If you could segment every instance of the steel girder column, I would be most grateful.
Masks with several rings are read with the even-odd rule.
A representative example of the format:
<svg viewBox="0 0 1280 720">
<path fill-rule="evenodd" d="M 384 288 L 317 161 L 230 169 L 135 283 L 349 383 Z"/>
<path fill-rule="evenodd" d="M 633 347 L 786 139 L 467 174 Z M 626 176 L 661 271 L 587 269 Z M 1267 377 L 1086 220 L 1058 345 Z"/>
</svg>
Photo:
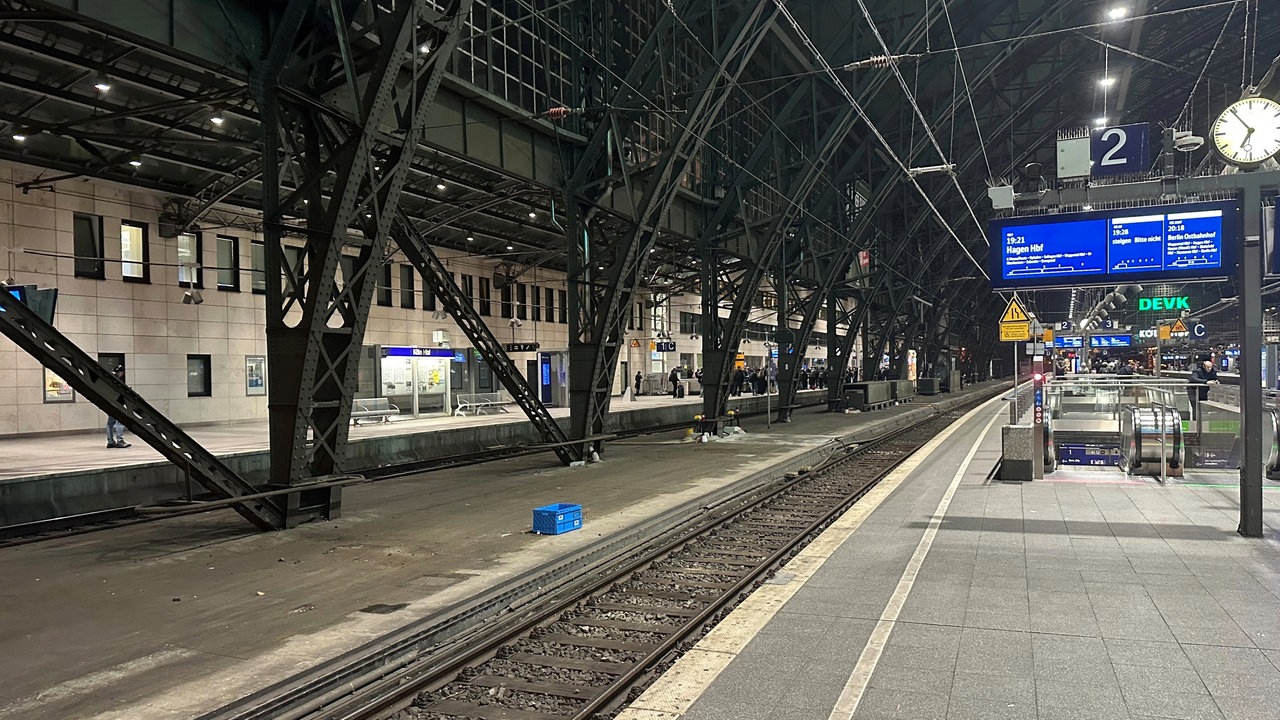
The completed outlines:
<svg viewBox="0 0 1280 720">
<path fill-rule="evenodd" d="M 582 459 L 579 448 L 568 445 L 566 436 L 504 349 L 502 344 L 454 281 L 449 271 L 430 247 L 426 231 L 417 227 L 402 210 L 401 220 L 393 229 L 394 240 L 426 282 L 437 299 L 453 318 L 516 403 L 526 414 L 544 442 L 549 443 L 561 462 L 567 465 Z M 457 203 L 470 211 L 508 199 L 507 194 L 501 189 L 493 193 L 485 193 Z M 447 224 L 447 220 L 435 226 Z"/>
<path fill-rule="evenodd" d="M 124 383 L 116 379 L 100 364 L 4 289 L 0 283 L 0 332 L 70 384 L 83 396 L 110 416 L 119 420 L 134 434 L 180 468 L 189 472 L 196 481 L 211 492 L 231 498 L 256 494 L 257 490 L 186 434 Z M 269 530 L 283 528 L 285 520 L 276 498 L 259 498 L 235 504 L 233 508 L 260 529 Z"/>
<path fill-rule="evenodd" d="M 794 334 L 793 355 L 794 361 L 789 364 L 785 377 L 781 368 L 779 372 L 779 422 L 790 421 L 790 406 L 795 404 L 795 379 L 799 371 L 800 361 L 808 347 L 812 333 L 824 305 L 835 305 L 834 289 L 847 277 L 850 266 L 858 250 L 857 245 L 848 238 L 837 238 L 834 249 L 814 255 L 814 265 L 821 270 L 818 287 L 804 299 L 798 299 L 796 305 L 801 308 L 799 325 Z M 836 175 L 835 179 L 823 193 L 815 207 L 815 211 L 833 204 L 847 201 L 852 208 L 853 199 L 840 197 L 834 189 L 841 178 L 849 177 L 861 154 L 853 154 Z M 836 323 L 828 322 L 828 346 L 840 347 L 835 341 Z M 831 364 L 827 364 L 828 381 L 833 377 Z M 854 219 L 847 212 L 841 220 L 847 221 Z M 779 292 L 780 297 L 789 289 L 784 286 Z M 843 368 L 838 375 L 843 378 Z"/>
<path fill-rule="evenodd" d="M 765 231 L 763 242 L 747 267 L 728 288 L 722 286 L 719 277 L 719 252 L 707 242 L 702 251 L 704 286 L 704 379 L 710 379 L 711 386 L 704 384 L 703 412 L 709 417 L 723 417 L 727 407 L 727 387 L 730 367 L 729 356 L 736 351 L 755 296 L 776 256 L 787 231 L 804 211 L 806 203 L 826 171 L 836 150 L 843 142 L 857 120 L 857 113 L 850 107 L 843 110 L 826 128 L 817 145 L 818 153 L 788 187 L 785 195 L 787 206 Z M 717 315 L 726 289 L 736 288 L 729 319 L 722 323 Z M 780 315 L 778 328 L 783 328 L 784 319 Z M 714 289 L 715 294 L 708 292 L 708 288 Z"/>
<path fill-rule="evenodd" d="M 630 201 L 641 198 L 632 208 L 633 229 L 606 250 L 598 233 L 591 233 L 590 222 L 594 202 L 587 199 L 589 194 L 601 195 L 616 186 L 616 178 L 602 177 L 602 158 L 614 151 L 610 143 L 622 141 L 616 110 L 596 129 L 568 185 L 567 224 L 568 255 L 571 437 L 583 440 L 583 453 L 598 452 L 611 397 L 613 377 L 621 351 L 620 338 L 639 278 L 643 275 L 658 223 L 672 202 L 681 176 L 687 172 L 733 88 L 779 12 L 775 6 L 766 13 L 765 3 L 748 3 L 745 8 L 732 4 L 737 13 L 723 40 L 718 41 L 710 65 L 703 73 L 671 142 L 645 172 L 644 189 L 634 188 L 626 164 L 620 164 L 621 179 Z M 642 107 L 666 64 L 661 46 L 679 17 L 688 17 L 695 8 L 707 11 L 713 28 L 720 26 L 720 3 L 714 0 L 689 0 L 668 5 L 612 100 L 612 108 Z"/>
<path fill-rule="evenodd" d="M 360 350 L 377 274 L 386 254 L 388 238 L 429 107 L 472 0 L 452 0 L 442 12 L 424 0 L 395 3 L 336 3 L 318 7 L 308 0 L 291 0 L 284 10 L 265 61 L 252 74 L 250 85 L 260 107 L 263 131 L 263 200 L 265 233 L 268 356 L 274 370 L 269 399 L 272 483 L 287 486 L 342 471 Z M 329 497 L 312 509 L 298 508 L 296 521 L 336 513 L 337 501 Z M 305 238 L 305 247 L 290 258 L 283 240 L 291 235 Z M 362 72 L 358 72 L 354 48 L 372 46 Z M 357 7 L 351 17 L 343 17 L 343 7 Z"/>
</svg>

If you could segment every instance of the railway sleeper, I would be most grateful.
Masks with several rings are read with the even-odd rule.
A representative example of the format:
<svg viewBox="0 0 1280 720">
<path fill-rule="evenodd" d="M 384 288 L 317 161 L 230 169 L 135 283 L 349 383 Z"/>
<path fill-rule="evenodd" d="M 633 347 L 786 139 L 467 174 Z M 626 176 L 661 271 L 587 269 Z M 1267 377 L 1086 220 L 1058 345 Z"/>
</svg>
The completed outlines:
<svg viewBox="0 0 1280 720">
<path fill-rule="evenodd" d="M 637 578 L 637 581 L 642 582 L 651 583 L 657 585 L 669 585 L 713 591 L 716 590 L 728 590 L 734 587 L 736 583 L 727 583 L 703 581 L 693 581 L 692 579 L 684 577 L 678 578 L 659 577 L 655 578 Z"/>
<path fill-rule="evenodd" d="M 557 644 L 590 647 L 600 649 L 648 654 L 659 646 L 655 643 L 642 643 L 585 636 L 579 636 L 557 633 L 549 633 L 541 636 L 539 640 Z"/>
<path fill-rule="evenodd" d="M 584 615 L 580 615 L 564 620 L 569 624 L 581 626 L 609 628 L 626 631 L 641 632 L 668 635 L 676 631 L 679 626 L 667 623 L 647 622 L 637 622 L 607 618 L 594 618 Z"/>
<path fill-rule="evenodd" d="M 722 557 L 700 554 L 696 555 L 684 555 L 678 558 L 681 562 L 689 562 L 715 564 L 732 565 L 747 567 L 754 567 L 767 557 L 758 555 L 750 559 L 738 555 Z"/>
<path fill-rule="evenodd" d="M 548 714 L 534 711 L 513 709 L 494 705 L 478 705 L 464 701 L 452 700 L 440 700 L 425 708 L 429 712 L 449 716 L 465 718 L 479 718 L 483 720 L 564 720 L 564 714 Z"/>
<path fill-rule="evenodd" d="M 470 684 L 488 688 L 508 688 L 525 692 L 546 694 L 565 698 L 586 700 L 594 695 L 594 688 L 589 685 L 577 685 L 539 681 L 534 681 L 491 675 L 478 675 L 466 681 Z"/>
<path fill-rule="evenodd" d="M 543 666 L 596 672 L 614 675 L 622 675 L 634 665 L 630 663 L 609 663 L 569 658 L 553 655 L 540 655 L 529 653 L 516 653 L 507 658 L 511 661 Z"/>
<path fill-rule="evenodd" d="M 647 614 L 657 614 L 675 617 L 692 617 L 701 612 L 701 608 L 685 608 L 669 606 L 646 605 L 610 602 L 599 602 L 590 606 L 594 610 L 609 612 L 610 611 L 643 612 Z"/>
</svg>

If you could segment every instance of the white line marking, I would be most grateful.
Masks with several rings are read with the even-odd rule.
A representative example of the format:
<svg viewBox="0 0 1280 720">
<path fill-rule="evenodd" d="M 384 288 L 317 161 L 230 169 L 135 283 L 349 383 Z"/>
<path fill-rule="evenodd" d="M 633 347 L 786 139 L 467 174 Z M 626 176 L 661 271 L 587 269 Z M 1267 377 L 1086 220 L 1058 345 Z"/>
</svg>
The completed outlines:
<svg viewBox="0 0 1280 720">
<path fill-rule="evenodd" d="M 873 631 L 841 695 L 829 716 L 829 720 L 850 720 L 856 711 L 867 688 L 899 615 L 907 600 L 919 571 L 929 551 L 954 495 L 978 449 L 992 427 L 1003 415 L 998 413 L 991 418 L 969 450 L 933 515 L 885 610 Z"/>
<path fill-rule="evenodd" d="M 49 703 L 66 700 L 104 689 L 131 677 L 158 670 L 164 666 L 197 655 L 195 651 L 182 648 L 163 651 L 125 662 L 57 684 L 0 708 L 0 718 L 25 717 L 32 711 Z"/>
<path fill-rule="evenodd" d="M 786 572 L 793 576 L 786 584 L 765 584 L 755 591 L 701 640 L 694 649 L 684 655 L 639 698 L 617 716 L 615 720 L 676 720 L 682 716 L 757 634 L 861 525 L 866 518 L 886 499 L 944 442 L 971 418 L 1003 398 L 998 395 L 965 415 L 932 439 L 889 474 L 848 511 L 785 565 Z"/>
</svg>

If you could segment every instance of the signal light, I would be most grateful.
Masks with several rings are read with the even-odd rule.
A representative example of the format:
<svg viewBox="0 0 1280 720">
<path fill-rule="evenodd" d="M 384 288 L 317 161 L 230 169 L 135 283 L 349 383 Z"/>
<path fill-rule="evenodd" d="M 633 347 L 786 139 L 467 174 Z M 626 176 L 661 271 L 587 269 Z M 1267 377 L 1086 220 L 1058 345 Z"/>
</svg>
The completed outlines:
<svg viewBox="0 0 1280 720">
<path fill-rule="evenodd" d="M 1036 382 L 1041 382 L 1045 376 L 1041 373 L 1035 373 L 1033 376 L 1033 380 Z"/>
</svg>

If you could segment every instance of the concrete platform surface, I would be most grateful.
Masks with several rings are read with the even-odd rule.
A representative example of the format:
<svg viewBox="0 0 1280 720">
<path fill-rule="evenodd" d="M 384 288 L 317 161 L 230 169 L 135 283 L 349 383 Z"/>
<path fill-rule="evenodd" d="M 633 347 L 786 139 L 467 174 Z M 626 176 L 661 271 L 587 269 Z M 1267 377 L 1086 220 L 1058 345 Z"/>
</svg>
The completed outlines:
<svg viewBox="0 0 1280 720">
<path fill-rule="evenodd" d="M 1165 486 L 1120 474 L 1073 468 L 1056 479 L 1009 485 L 987 479 L 1000 454 L 1000 425 L 1007 412 L 998 402 L 976 411 L 917 454 L 748 599 L 629 708 L 617 720 L 800 720 L 909 718 L 913 720 L 1090 720 L 1170 718 L 1236 720 L 1280 719 L 1280 491 L 1265 491 L 1266 538 L 1253 540 L 1236 535 L 1238 496 L 1223 472 Z"/>
<path fill-rule="evenodd" d="M 547 454 L 350 487 L 344 496 L 343 518 L 278 533 L 255 533 L 233 512 L 213 513 L 0 550 L 0 602 L 5 619 L 0 628 L 0 719 L 109 718 L 136 720 L 190 718 L 434 612 L 597 539 L 734 482 L 827 450 L 834 437 L 873 436 L 884 428 L 932 413 L 926 401 L 872 413 L 830 414 L 811 408 L 797 411 L 795 422 L 766 429 L 764 417 L 744 419 L 745 434 L 709 444 L 680 443 L 676 434 L 609 443 L 604 463 L 575 468 L 558 467 Z M 529 534 L 532 508 L 555 501 L 583 504 L 585 530 L 551 538 Z"/>
</svg>

